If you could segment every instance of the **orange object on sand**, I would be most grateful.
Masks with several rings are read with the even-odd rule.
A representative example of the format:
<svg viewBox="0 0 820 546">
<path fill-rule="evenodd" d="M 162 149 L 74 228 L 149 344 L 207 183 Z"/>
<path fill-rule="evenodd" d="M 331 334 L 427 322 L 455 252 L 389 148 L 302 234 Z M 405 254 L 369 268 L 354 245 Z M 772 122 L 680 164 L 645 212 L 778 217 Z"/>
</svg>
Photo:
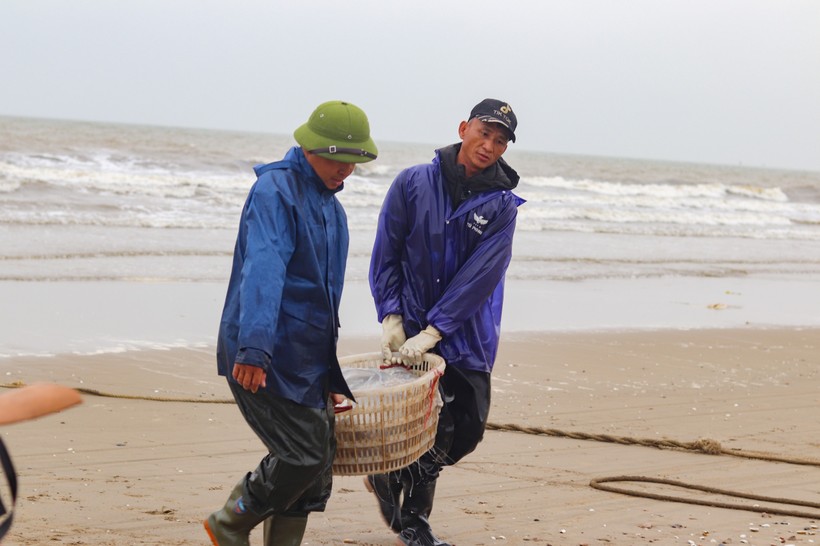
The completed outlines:
<svg viewBox="0 0 820 546">
<path fill-rule="evenodd" d="M 66 409 L 82 402 L 81 394 L 74 389 L 60 385 L 48 383 L 37 383 L 19 388 L 0 395 L 0 425 L 11 424 L 39 417 Z"/>
<path fill-rule="evenodd" d="M 0 425 L 15 423 L 32 419 L 59 411 L 80 403 L 82 400 L 79 392 L 72 388 L 50 383 L 38 383 L 28 386 L 24 386 L 0 395 Z M 17 475 L 13 464 L 4 444 L 0 438 L 0 466 L 7 482 L 11 496 L 11 501 L 8 510 L 0 498 L 0 532 L 0 540 L 7 534 L 13 522 L 18 492 Z"/>
</svg>

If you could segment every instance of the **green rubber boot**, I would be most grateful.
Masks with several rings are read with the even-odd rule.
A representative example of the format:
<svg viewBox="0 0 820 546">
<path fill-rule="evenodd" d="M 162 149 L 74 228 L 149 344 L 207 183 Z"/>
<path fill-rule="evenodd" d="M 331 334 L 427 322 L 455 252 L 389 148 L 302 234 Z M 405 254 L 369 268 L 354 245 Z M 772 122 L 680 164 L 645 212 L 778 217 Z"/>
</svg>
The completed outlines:
<svg viewBox="0 0 820 546">
<path fill-rule="evenodd" d="M 211 514 L 204 522 L 204 526 L 214 546 L 250 546 L 249 535 L 252 529 L 264 519 L 251 511 L 243 500 L 243 494 L 244 478 L 235 486 L 223 508 Z"/>
<path fill-rule="evenodd" d="M 301 516 L 274 515 L 264 520 L 264 546 L 300 546 L 304 535 L 308 519 L 307 515 Z"/>
</svg>

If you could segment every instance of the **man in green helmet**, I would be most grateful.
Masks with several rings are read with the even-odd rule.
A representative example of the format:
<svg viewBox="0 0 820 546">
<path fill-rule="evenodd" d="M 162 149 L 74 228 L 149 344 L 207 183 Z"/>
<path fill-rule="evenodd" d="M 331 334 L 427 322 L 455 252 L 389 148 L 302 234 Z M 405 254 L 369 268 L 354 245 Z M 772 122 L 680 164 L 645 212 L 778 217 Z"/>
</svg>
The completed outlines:
<svg viewBox="0 0 820 546">
<path fill-rule="evenodd" d="M 233 265 L 218 336 L 217 359 L 219 374 L 225 376 L 244 418 L 268 449 L 267 455 L 237 483 L 223 508 L 210 515 L 203 524 L 215 546 L 248 546 L 250 530 L 264 521 L 265 546 L 297 546 L 301 543 L 310 511 L 323 511 L 331 493 L 331 467 L 336 447 L 333 426 L 333 404 L 351 395 L 336 358 L 339 304 L 343 285 L 349 238 L 345 213 L 335 194 L 343 189 L 344 180 L 353 172 L 355 164 L 374 160 L 377 154 L 365 112 L 350 103 L 335 100 L 321 104 L 293 134 L 298 145 L 289 150 L 283 160 L 254 168 L 257 177 L 243 208 L 233 260 Z"/>
</svg>

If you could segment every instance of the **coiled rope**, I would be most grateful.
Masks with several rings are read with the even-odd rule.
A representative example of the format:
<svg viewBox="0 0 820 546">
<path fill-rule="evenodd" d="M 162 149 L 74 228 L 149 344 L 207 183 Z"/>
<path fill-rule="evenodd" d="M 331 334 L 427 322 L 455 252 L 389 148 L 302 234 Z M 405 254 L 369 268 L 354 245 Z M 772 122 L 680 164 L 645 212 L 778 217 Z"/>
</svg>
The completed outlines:
<svg viewBox="0 0 820 546">
<path fill-rule="evenodd" d="M 672 480 L 642 476 L 629 476 L 625 475 L 592 479 L 589 484 L 594 489 L 657 500 L 723 508 L 820 520 L 820 512 L 808 512 L 755 505 L 695 499 L 670 495 L 659 494 L 609 485 L 604 485 L 615 482 L 636 482 L 653 483 L 700 491 L 707 493 L 786 505 L 801 506 L 820 509 L 820 503 L 783 498 L 755 495 L 736 491 L 720 489 Z M 557 429 L 534 427 L 526 427 L 514 424 L 504 424 L 488 423 L 486 428 L 490 430 L 519 432 L 528 434 L 554 436 L 582 440 L 587 440 L 686 451 L 712 455 L 721 455 L 807 466 L 820 467 L 820 461 L 811 459 L 789 458 L 767 453 L 724 449 L 718 441 L 710 439 L 700 439 L 693 442 L 680 442 L 668 439 L 649 439 L 566 431 Z"/>
<path fill-rule="evenodd" d="M 814 513 L 754 505 L 694 499 L 630 489 L 605 484 L 616 482 L 636 482 L 653 483 L 700 491 L 708 493 L 772 503 L 806 507 L 820 509 L 820 503 L 783 498 L 755 495 L 742 492 L 714 488 L 672 480 L 642 476 L 624 476 L 593 478 L 589 484 L 593 489 L 656 500 L 788 516 L 792 516 L 816 520 L 820 518 L 820 512 Z M 721 455 L 807 466 L 820 467 L 820 461 L 812 459 L 790 458 L 767 453 L 724 449 L 718 440 L 700 439 L 693 442 L 680 442 L 668 439 L 650 439 L 567 431 L 558 429 L 487 422 L 487 430 L 559 437 L 581 440 L 613 443 L 693 452 L 711 455 Z M 162 402 L 235 404 L 234 399 L 218 399 L 131 395 L 111 393 L 88 388 L 75 388 L 78 392 L 92 396 Z M 0 385 L 3 388 L 19 388 L 26 385 L 19 381 Z"/>
</svg>

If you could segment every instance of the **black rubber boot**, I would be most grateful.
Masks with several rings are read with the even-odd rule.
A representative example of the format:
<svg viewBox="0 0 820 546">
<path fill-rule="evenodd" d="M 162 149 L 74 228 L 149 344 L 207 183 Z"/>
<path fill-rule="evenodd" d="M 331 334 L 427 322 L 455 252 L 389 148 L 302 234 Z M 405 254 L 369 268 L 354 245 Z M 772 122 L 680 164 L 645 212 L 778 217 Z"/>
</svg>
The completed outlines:
<svg viewBox="0 0 820 546">
<path fill-rule="evenodd" d="M 428 520 L 432 509 L 436 482 L 433 481 L 424 485 L 404 483 L 404 489 L 405 493 L 401 511 L 402 530 L 398 536 L 398 544 L 409 546 L 451 546 L 437 538 L 433 533 Z"/>
<path fill-rule="evenodd" d="M 300 516 L 280 515 L 275 515 L 268 518 L 264 521 L 264 546 L 300 546 L 304 535 L 308 519 L 307 515 Z"/>
<path fill-rule="evenodd" d="M 394 532 L 398 533 L 402 530 L 401 521 L 401 517 L 400 498 L 402 490 L 402 483 L 395 474 L 376 474 L 366 476 L 364 482 L 366 489 L 376 497 L 382 517 L 385 522 Z"/>
<path fill-rule="evenodd" d="M 244 478 L 235 486 L 223 508 L 211 514 L 204 522 L 204 526 L 214 546 L 249 546 L 249 535 L 251 530 L 264 519 L 254 513 L 243 500 Z"/>
</svg>

